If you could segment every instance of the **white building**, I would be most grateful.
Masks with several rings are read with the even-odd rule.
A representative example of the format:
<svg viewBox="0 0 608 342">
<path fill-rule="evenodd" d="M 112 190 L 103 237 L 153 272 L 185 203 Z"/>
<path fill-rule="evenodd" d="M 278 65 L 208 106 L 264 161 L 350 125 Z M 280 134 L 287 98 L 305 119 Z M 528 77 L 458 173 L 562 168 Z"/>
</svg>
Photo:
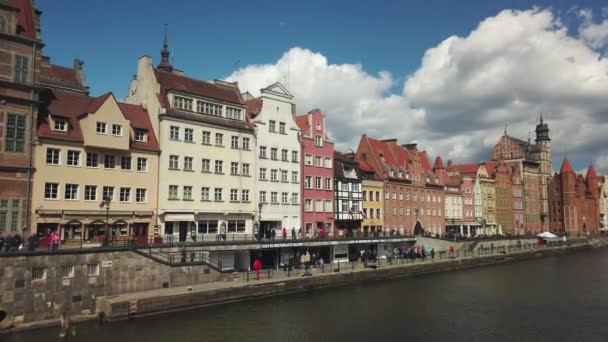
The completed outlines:
<svg viewBox="0 0 608 342">
<path fill-rule="evenodd" d="M 458 232 L 464 235 L 463 226 L 463 197 L 461 193 L 458 185 L 454 184 L 446 184 L 444 190 L 445 190 L 444 201 L 444 205 L 446 225 L 448 227 L 448 231 L 454 233 Z"/>
<path fill-rule="evenodd" d="M 244 96 L 247 100 L 247 114 L 256 126 L 257 148 L 257 194 L 259 203 L 262 204 L 259 217 L 261 234 L 268 236 L 271 229 L 276 229 L 278 239 L 283 228 L 287 228 L 289 238 L 293 229 L 296 233 L 301 227 L 301 208 L 300 204 L 301 186 L 301 145 L 299 141 L 300 130 L 295 121 L 295 107 L 292 101 L 293 97 L 283 85 L 277 82 L 261 90 L 261 97 L 253 98 L 247 92 Z"/>
<path fill-rule="evenodd" d="M 157 200 L 160 234 L 166 238 L 171 236 L 182 241 L 221 238 L 225 233 L 230 240 L 232 234 L 252 234 L 253 220 L 256 210 L 254 171 L 256 167 L 254 128 L 245 115 L 245 104 L 237 84 L 220 81 L 208 82 L 187 77 L 172 67 L 168 61 L 169 54 L 165 37 L 165 47 L 162 52 L 162 61 L 155 69 L 149 56 L 139 58 L 137 74 L 130 86 L 127 102 L 143 105 L 149 112 L 159 141 L 161 152 L 159 163 L 158 196 Z"/>
</svg>

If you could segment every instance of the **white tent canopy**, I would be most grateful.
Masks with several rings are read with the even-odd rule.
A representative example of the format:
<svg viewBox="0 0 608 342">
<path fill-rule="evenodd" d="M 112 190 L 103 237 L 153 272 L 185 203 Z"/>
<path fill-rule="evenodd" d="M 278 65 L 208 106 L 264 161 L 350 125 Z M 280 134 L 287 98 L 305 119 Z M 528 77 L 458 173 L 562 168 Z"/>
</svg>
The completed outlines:
<svg viewBox="0 0 608 342">
<path fill-rule="evenodd" d="M 543 238 L 556 238 L 558 237 L 554 234 L 550 232 L 544 232 L 539 234 L 536 236 Z"/>
</svg>

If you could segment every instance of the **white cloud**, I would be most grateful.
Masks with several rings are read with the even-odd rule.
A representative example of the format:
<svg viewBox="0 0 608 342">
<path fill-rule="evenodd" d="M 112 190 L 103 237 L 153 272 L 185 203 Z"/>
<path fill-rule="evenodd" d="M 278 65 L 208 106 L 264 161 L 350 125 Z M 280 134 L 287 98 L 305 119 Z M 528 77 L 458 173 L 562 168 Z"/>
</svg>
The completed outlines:
<svg viewBox="0 0 608 342">
<path fill-rule="evenodd" d="M 406 78 L 401 94 L 391 94 L 395 80 L 387 71 L 369 75 L 360 64 L 332 64 L 320 53 L 301 48 L 292 48 L 273 64 L 247 66 L 232 73 L 228 78 L 240 82 L 242 89 L 257 93 L 259 89 L 276 81 L 286 82 L 288 74 L 290 90 L 294 95 L 299 114 L 319 106 L 327 115 L 329 128 L 339 147 L 355 147 L 362 133 L 381 138 L 396 137 L 402 142 L 416 141 L 432 155 L 441 154 L 444 158 L 462 162 L 488 158 L 490 149 L 501 135 L 506 122 L 510 134 L 525 139 L 533 129 L 538 115 L 541 111 L 550 125 L 555 164 L 559 168 L 561 152 L 567 150 L 569 155 L 587 161 L 608 153 L 608 102 L 605 97 L 608 86 L 608 60 L 598 52 L 588 38 L 571 36 L 550 10 L 532 9 L 527 11 L 506 10 L 484 20 L 466 37 L 451 36 L 425 52 L 418 70 Z M 583 21 L 581 28 L 590 27 L 589 21 Z M 598 169 L 608 172 L 608 166 L 601 167 L 598 162 Z M 591 13 L 582 12 L 582 16 L 591 17 Z"/>
</svg>

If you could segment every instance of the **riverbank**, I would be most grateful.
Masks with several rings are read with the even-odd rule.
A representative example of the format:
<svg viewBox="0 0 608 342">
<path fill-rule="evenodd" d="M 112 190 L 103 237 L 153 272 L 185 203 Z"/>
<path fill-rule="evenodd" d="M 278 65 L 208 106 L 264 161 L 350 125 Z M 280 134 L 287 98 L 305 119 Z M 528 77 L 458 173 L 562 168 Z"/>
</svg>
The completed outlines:
<svg viewBox="0 0 608 342">
<path fill-rule="evenodd" d="M 274 271 L 272 278 L 255 281 L 242 278 L 189 286 L 182 286 L 108 296 L 101 296 L 96 299 L 96 312 L 102 312 L 107 320 L 111 321 L 188 309 L 204 306 L 285 294 L 318 288 L 381 280 L 391 278 L 404 277 L 490 265 L 587 250 L 593 247 L 602 247 L 608 245 L 608 239 L 594 239 L 580 244 L 563 247 L 546 247 L 538 249 L 470 256 L 454 259 L 448 258 L 423 261 L 396 260 L 390 265 L 383 261 L 381 267 L 374 269 L 364 268 L 361 263 L 349 264 L 347 270 L 343 264 L 337 273 L 327 264 L 324 269 L 315 269 L 312 277 L 302 277 L 302 272 L 285 273 L 281 271 Z M 18 324 L 9 331 L 18 331 L 58 325 L 59 321 L 55 319 L 50 319 Z M 73 321 L 80 321 L 97 319 L 98 315 L 92 313 L 87 315 L 73 316 Z M 268 278 L 265 273 L 262 278 Z"/>
</svg>

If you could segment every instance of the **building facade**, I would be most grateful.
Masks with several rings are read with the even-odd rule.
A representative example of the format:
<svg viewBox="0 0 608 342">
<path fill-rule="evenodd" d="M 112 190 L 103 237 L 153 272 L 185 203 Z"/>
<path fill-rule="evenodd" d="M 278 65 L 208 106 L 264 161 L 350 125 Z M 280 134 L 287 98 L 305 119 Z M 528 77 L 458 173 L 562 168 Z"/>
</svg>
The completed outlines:
<svg viewBox="0 0 608 342">
<path fill-rule="evenodd" d="M 162 151 L 159 162 L 158 199 L 158 221 L 161 235 L 179 240 L 225 238 L 227 234 L 251 234 L 253 230 L 253 218 L 257 211 L 255 178 L 256 162 L 256 142 L 253 127 L 246 116 L 245 105 L 237 84 L 220 81 L 208 82 L 187 77 L 169 63 L 169 52 L 166 36 L 160 64 L 154 69 L 150 56 L 139 58 L 137 74 L 130 85 L 127 102 L 144 106 L 152 118 L 152 125 L 159 138 L 159 144 Z"/>
<path fill-rule="evenodd" d="M 363 209 L 363 194 L 362 183 L 363 179 L 358 163 L 355 159 L 354 153 L 350 154 L 345 154 L 338 152 L 334 152 L 334 189 L 335 193 L 334 206 L 334 223 L 334 236 L 353 236 L 360 235 L 361 231 L 361 224 L 366 216 Z"/>
<path fill-rule="evenodd" d="M 327 134 L 325 116 L 320 110 L 314 109 L 307 114 L 296 117 L 296 122 L 301 131 L 302 157 L 302 205 L 302 235 L 307 236 L 317 236 L 322 227 L 327 234 L 334 232 L 334 180 L 333 160 L 334 152 L 334 144 Z"/>
<path fill-rule="evenodd" d="M 63 244 L 95 243 L 113 237 L 145 241 L 154 233 L 156 200 L 156 186 L 159 148 L 148 114 L 142 107 L 117 102 L 111 92 L 99 97 L 91 97 L 81 93 L 49 88 L 40 97 L 45 106 L 41 108 L 37 128 L 38 142 L 34 149 L 36 171 L 34 178 L 32 218 L 33 222 L 32 233 L 36 232 L 41 236 L 46 236 L 52 231 L 58 232 Z M 99 207 L 106 198 L 110 201 L 108 207 Z"/>
<path fill-rule="evenodd" d="M 363 213 L 362 231 L 364 236 L 381 235 L 386 231 L 383 230 L 384 224 L 384 181 L 378 179 L 375 173 L 367 163 L 359 160 L 359 169 L 363 178 L 362 185 L 363 193 L 362 191 Z"/>
<path fill-rule="evenodd" d="M 448 177 L 453 178 L 457 177 L 461 179 L 461 191 L 463 199 L 463 230 L 465 235 L 470 236 L 474 236 L 482 233 L 483 215 L 483 198 L 480 178 L 476 176 L 480 166 L 478 163 L 463 164 L 453 164 L 449 162 L 446 171 Z"/>
<path fill-rule="evenodd" d="M 604 232 L 608 231 L 608 176 L 603 176 L 602 179 L 600 191 L 600 201 L 599 205 L 600 217 L 600 229 Z"/>
<path fill-rule="evenodd" d="M 40 14 L 31 0 L 12 0 L 0 2 L 0 232 L 24 234 L 31 225 L 30 210 L 34 164 L 32 148 L 36 138 L 34 133 L 37 120 L 39 92 L 38 84 L 40 72 L 42 42 L 40 36 L 39 18 Z"/>
<path fill-rule="evenodd" d="M 504 163 L 500 162 L 496 165 L 495 172 L 495 183 L 496 205 L 496 220 L 499 234 L 503 234 L 514 235 L 515 233 L 513 226 L 514 221 L 513 210 L 514 205 L 512 188 L 513 190 L 513 175 L 509 166 Z"/>
<path fill-rule="evenodd" d="M 271 229 L 280 229 L 285 228 L 289 231 L 293 230 L 297 232 L 301 229 L 301 210 L 300 206 L 301 186 L 301 166 L 300 159 L 301 155 L 300 130 L 295 121 L 295 106 L 292 101 L 293 96 L 289 92 L 281 83 L 275 83 L 261 90 L 261 96 L 257 98 L 251 98 L 247 100 L 247 114 L 256 126 L 257 148 L 257 185 L 259 208 L 258 216 L 260 235 L 269 236 Z"/>
</svg>

